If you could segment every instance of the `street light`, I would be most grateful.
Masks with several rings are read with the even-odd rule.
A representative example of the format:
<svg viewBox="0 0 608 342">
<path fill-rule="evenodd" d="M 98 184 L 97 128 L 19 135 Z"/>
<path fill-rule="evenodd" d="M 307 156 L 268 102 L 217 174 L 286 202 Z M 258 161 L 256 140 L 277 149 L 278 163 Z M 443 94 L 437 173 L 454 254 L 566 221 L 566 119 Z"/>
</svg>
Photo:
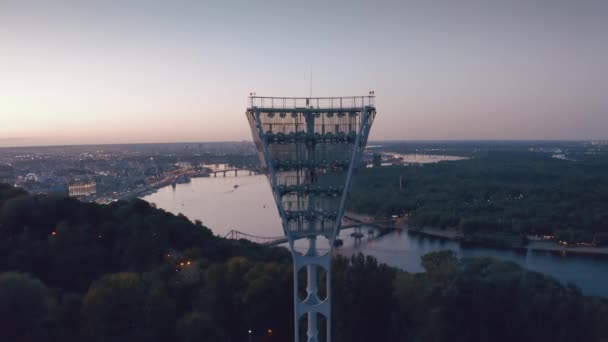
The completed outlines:
<svg viewBox="0 0 608 342">
<path fill-rule="evenodd" d="M 253 341 L 252 340 L 252 335 L 251 337 L 252 331 L 253 330 L 248 330 L 249 338 L 249 342 Z"/>
</svg>

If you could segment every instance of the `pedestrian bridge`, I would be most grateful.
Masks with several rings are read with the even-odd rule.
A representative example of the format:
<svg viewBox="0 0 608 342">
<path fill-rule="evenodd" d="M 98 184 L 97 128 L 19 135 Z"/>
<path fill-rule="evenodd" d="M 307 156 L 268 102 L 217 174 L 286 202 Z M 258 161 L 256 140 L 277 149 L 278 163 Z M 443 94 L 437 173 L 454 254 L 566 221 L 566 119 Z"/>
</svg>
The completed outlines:
<svg viewBox="0 0 608 342">
<path fill-rule="evenodd" d="M 217 176 L 217 174 L 222 174 L 224 178 L 228 172 L 228 174 L 232 172 L 233 172 L 235 177 L 238 176 L 239 172 L 242 173 L 248 173 L 248 175 L 255 175 L 256 173 L 255 171 L 251 169 L 233 168 L 229 168 L 225 169 L 215 170 L 211 169 L 210 174 L 213 174 L 213 178 Z"/>
<path fill-rule="evenodd" d="M 276 246 L 288 242 L 287 236 L 276 236 L 272 237 L 264 236 L 259 236 L 242 232 L 237 230 L 230 230 L 223 238 L 238 240 L 243 239 L 251 241 L 251 242 L 267 246 Z M 341 229 L 355 228 L 363 226 L 370 226 L 379 229 L 399 229 L 399 227 L 392 224 L 393 220 L 370 222 L 365 222 L 349 217 L 345 216 L 345 224 L 341 225 Z"/>
<path fill-rule="evenodd" d="M 258 236 L 238 231 L 239 230 L 232 230 L 226 234 L 224 238 L 237 240 L 244 239 L 248 240 L 255 243 L 268 246 L 275 246 L 284 243 L 288 241 L 285 236 L 269 237 Z"/>
</svg>

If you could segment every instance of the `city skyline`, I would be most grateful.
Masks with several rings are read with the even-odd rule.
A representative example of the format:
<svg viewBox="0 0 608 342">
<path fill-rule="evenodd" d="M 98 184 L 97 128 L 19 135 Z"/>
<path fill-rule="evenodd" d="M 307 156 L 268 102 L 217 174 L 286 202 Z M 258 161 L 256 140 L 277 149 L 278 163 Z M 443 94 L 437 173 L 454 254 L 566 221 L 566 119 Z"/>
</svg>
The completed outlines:
<svg viewBox="0 0 608 342">
<path fill-rule="evenodd" d="M 0 75 L 0 146 L 221 141 L 250 140 L 250 131 L 242 119 L 248 93 L 253 91 L 262 96 L 309 96 L 312 75 L 312 97 L 362 95 L 374 89 L 381 115 L 369 140 L 513 140 L 528 139 L 575 140 L 608 138 L 608 102 L 602 91 L 608 77 L 605 15 L 608 5 L 600 1 L 542 1 L 533 3 L 463 2 L 345 2 L 319 3 L 232 1 L 217 4 L 186 2 L 176 4 L 133 1 L 119 4 L 69 1 L 26 3 L 14 1 L 0 3 Z"/>
</svg>

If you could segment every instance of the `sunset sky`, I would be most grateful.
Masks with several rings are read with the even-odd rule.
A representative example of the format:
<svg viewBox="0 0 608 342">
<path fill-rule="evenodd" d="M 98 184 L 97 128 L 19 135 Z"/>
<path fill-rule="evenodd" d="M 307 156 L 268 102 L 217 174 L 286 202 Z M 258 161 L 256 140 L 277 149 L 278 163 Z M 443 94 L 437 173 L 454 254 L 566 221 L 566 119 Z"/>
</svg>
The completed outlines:
<svg viewBox="0 0 608 342">
<path fill-rule="evenodd" d="M 0 146 L 55 144 L 251 140 L 244 113 L 249 92 L 267 96 L 308 96 L 310 69 L 313 73 L 313 96 L 365 95 L 370 90 L 376 91 L 378 112 L 371 140 L 390 139 L 608 139 L 608 1 L 543 0 L 531 1 L 247 1 L 38 1 L 0 0 Z"/>
</svg>

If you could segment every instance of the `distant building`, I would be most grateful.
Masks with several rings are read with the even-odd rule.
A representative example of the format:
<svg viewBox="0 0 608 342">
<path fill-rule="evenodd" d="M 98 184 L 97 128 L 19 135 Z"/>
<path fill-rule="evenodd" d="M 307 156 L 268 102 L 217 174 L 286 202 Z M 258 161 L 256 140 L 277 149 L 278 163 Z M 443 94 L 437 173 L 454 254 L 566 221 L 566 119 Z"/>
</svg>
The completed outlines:
<svg viewBox="0 0 608 342">
<path fill-rule="evenodd" d="M 178 162 L 174 165 L 179 166 L 177 167 L 184 169 L 193 167 L 191 166 L 193 165 L 189 162 L 180 162 L 182 161 Z"/>
<path fill-rule="evenodd" d="M 73 197 L 84 196 L 88 196 L 96 193 L 96 181 L 92 179 L 90 180 L 75 180 L 69 183 L 68 188 L 69 196 Z"/>
</svg>

